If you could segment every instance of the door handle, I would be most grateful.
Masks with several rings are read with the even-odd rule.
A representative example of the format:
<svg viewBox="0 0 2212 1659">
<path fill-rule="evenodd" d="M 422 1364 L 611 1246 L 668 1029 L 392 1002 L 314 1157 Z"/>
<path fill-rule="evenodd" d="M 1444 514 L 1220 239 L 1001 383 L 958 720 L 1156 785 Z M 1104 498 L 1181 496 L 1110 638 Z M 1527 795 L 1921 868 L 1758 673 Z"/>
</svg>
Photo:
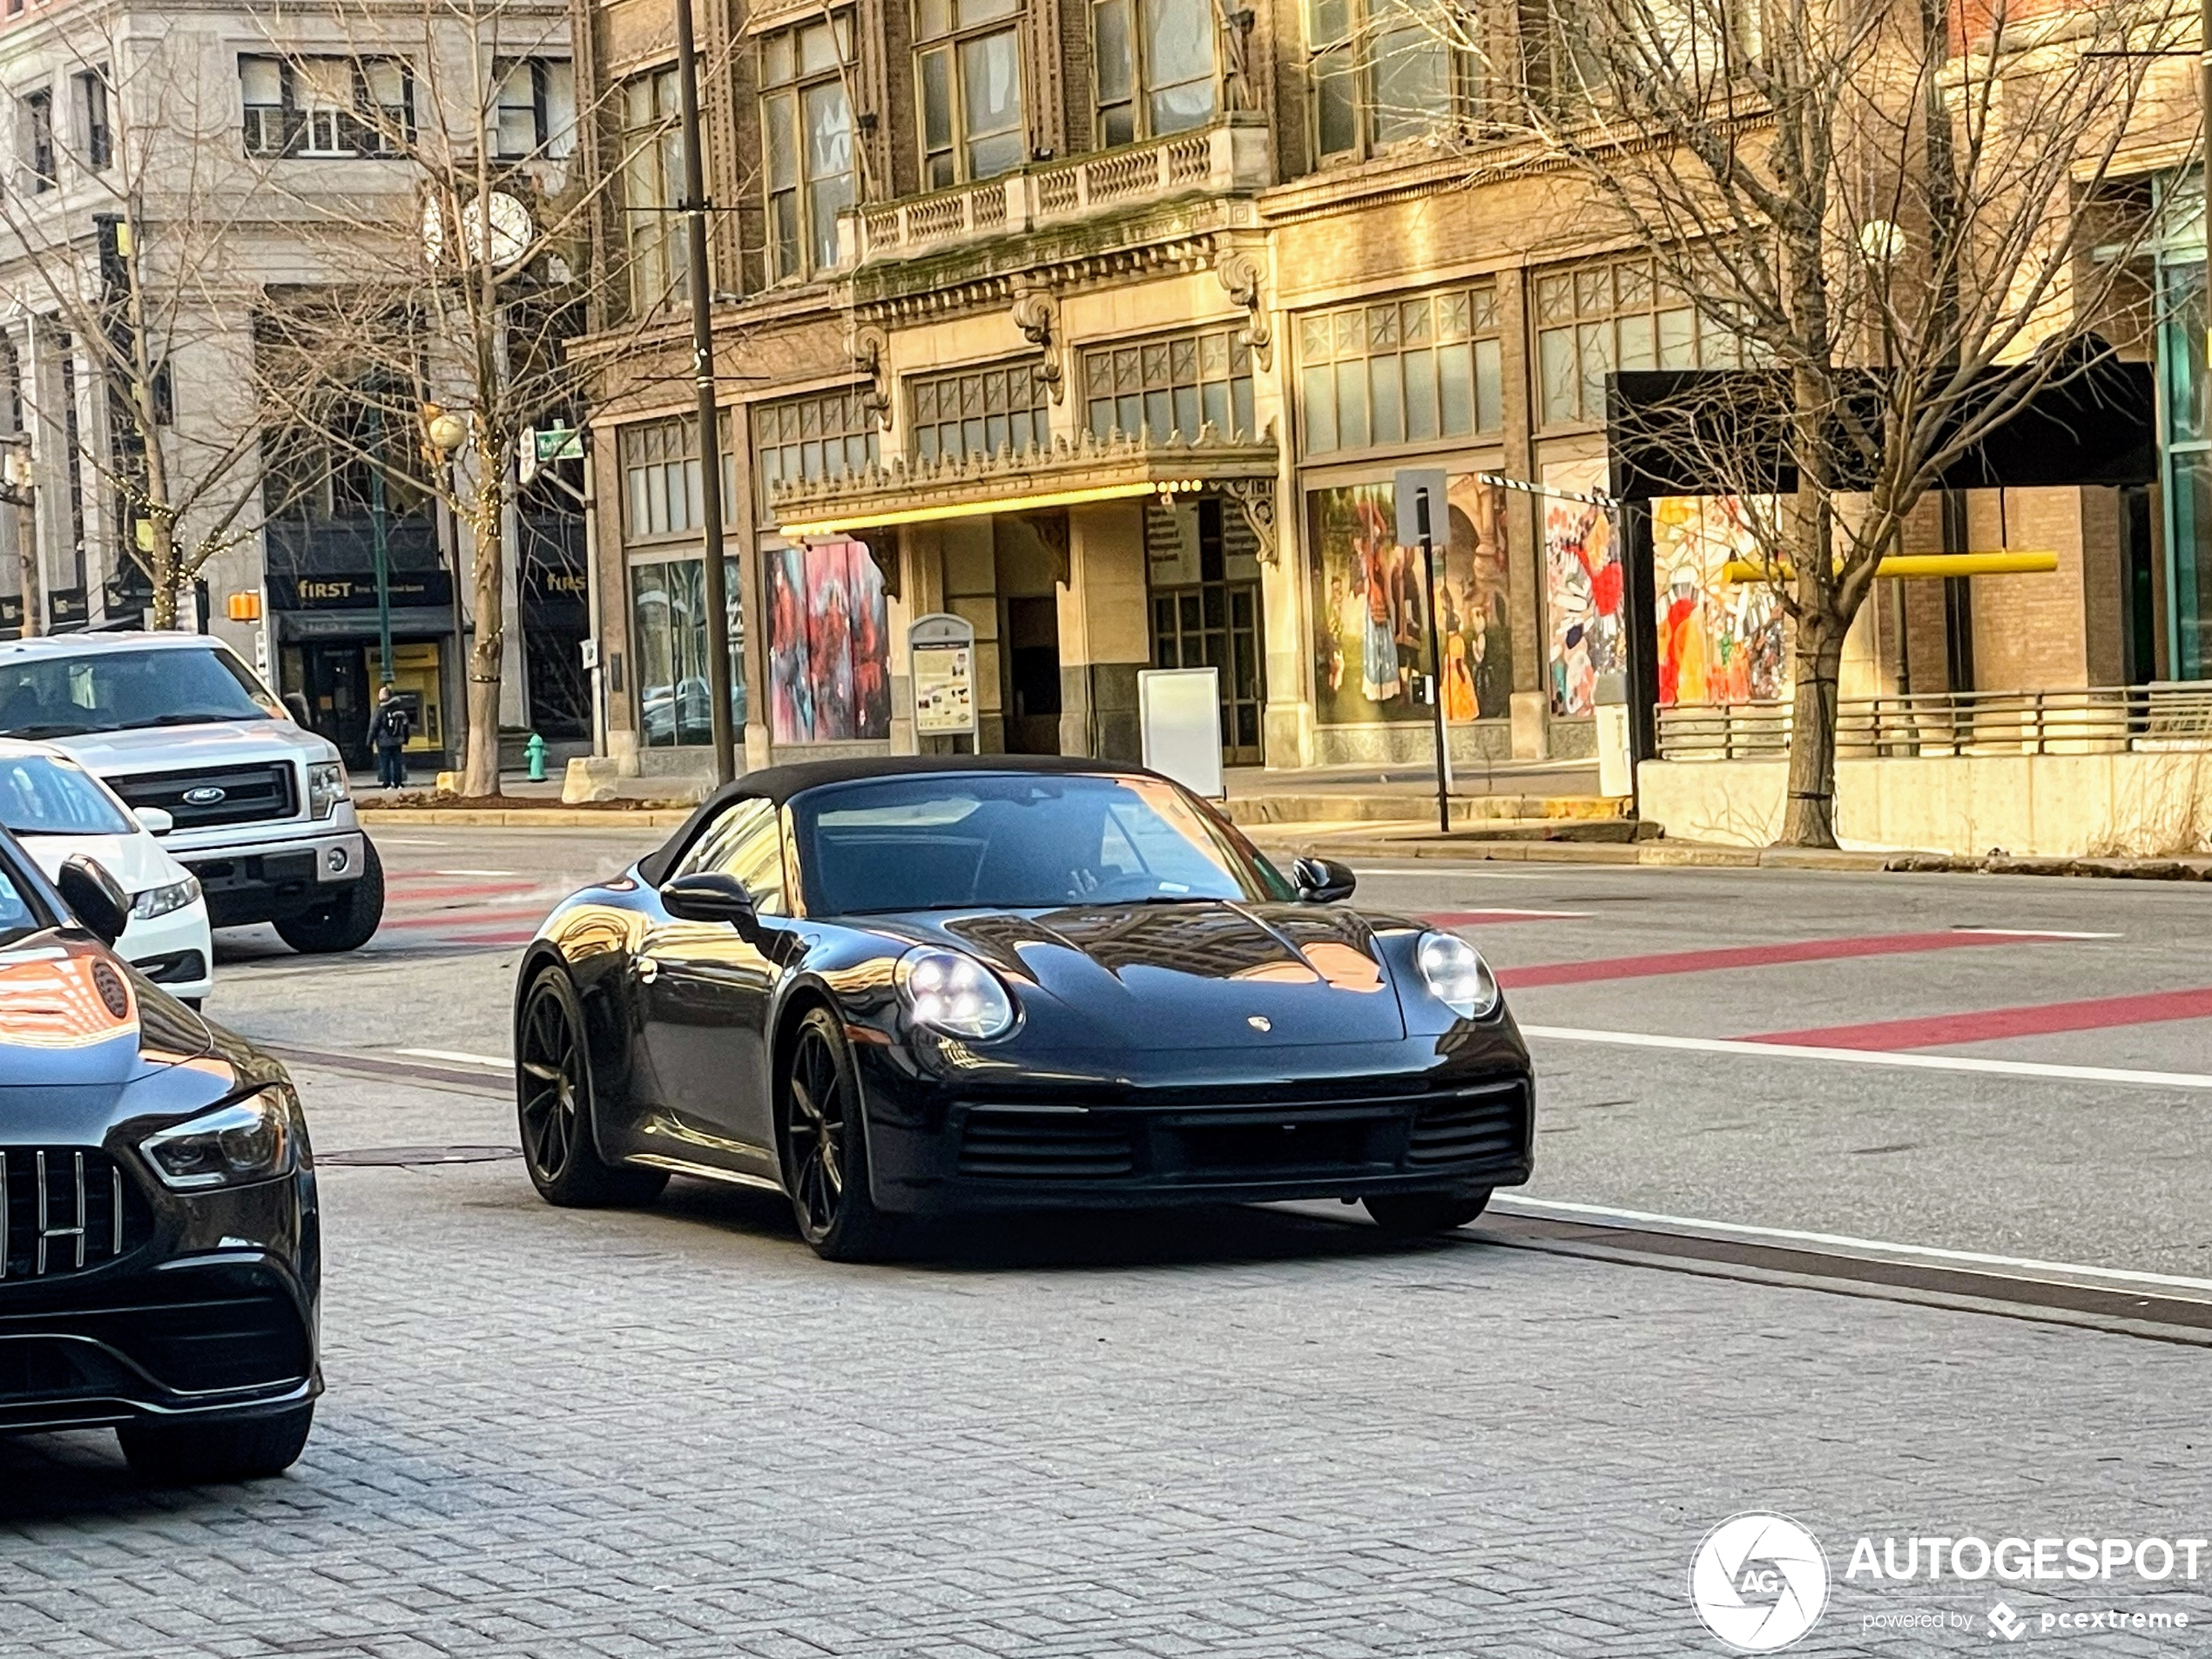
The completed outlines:
<svg viewBox="0 0 2212 1659">
<path fill-rule="evenodd" d="M 656 981 L 659 971 L 659 966 L 656 959 L 649 955 L 644 955 L 637 958 L 635 968 L 637 977 L 641 983 L 651 984 Z"/>
</svg>

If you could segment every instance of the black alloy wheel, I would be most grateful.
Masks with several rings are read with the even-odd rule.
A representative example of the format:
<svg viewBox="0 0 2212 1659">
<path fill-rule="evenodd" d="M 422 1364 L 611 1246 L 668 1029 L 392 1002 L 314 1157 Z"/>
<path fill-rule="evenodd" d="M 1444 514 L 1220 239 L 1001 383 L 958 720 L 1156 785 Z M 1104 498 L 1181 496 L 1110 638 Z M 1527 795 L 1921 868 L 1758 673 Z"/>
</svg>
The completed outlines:
<svg viewBox="0 0 2212 1659">
<path fill-rule="evenodd" d="M 1370 1196 L 1363 1202 L 1375 1224 L 1384 1232 L 1399 1237 L 1413 1237 L 1453 1230 L 1477 1217 L 1485 1211 L 1492 1195 L 1488 1189 L 1463 1193 L 1424 1193 Z"/>
<path fill-rule="evenodd" d="M 573 985 L 564 969 L 553 965 L 539 972 L 528 994 L 519 1029 L 516 1069 L 518 1126 L 529 1175 L 542 1197 L 556 1205 L 584 1207 L 648 1204 L 666 1185 L 667 1172 L 610 1164 L 600 1154 L 594 1132 L 592 1075 L 582 1010 Z"/>
<path fill-rule="evenodd" d="M 889 1245 L 889 1223 L 875 1207 L 869 1188 L 865 1136 L 860 1117 L 860 1093 L 849 1046 L 838 1021 L 826 1009 L 816 1008 L 802 1017 L 784 1070 L 781 1092 L 785 1182 L 802 1238 L 824 1259 L 843 1262 L 870 1260 L 885 1254 Z"/>
</svg>

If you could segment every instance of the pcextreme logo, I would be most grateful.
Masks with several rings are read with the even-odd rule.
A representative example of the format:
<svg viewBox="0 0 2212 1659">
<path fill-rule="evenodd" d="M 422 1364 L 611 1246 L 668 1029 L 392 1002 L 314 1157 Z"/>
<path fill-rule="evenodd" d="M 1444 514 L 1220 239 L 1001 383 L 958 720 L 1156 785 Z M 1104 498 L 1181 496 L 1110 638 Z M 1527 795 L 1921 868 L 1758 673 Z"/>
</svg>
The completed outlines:
<svg viewBox="0 0 2212 1659">
<path fill-rule="evenodd" d="M 1726 1646 L 1743 1653 L 1767 1654 L 1789 1647 L 1813 1628 L 1827 1604 L 1830 1580 L 1828 1563 L 1819 1544 L 1808 1530 L 1785 1516 L 1759 1511 L 1734 1515 L 1712 1529 L 1699 1545 L 1691 1564 L 1689 1587 L 1691 1602 L 1707 1629 Z"/>
</svg>

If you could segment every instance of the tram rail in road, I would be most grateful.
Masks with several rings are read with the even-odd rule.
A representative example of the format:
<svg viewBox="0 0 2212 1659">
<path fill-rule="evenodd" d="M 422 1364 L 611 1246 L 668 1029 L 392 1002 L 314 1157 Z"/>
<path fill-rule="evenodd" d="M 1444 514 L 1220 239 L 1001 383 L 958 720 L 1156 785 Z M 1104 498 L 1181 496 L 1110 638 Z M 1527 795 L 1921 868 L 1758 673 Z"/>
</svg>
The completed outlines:
<svg viewBox="0 0 2212 1659">
<path fill-rule="evenodd" d="M 1435 1241 L 1443 1247 L 1520 1250 L 2011 1318 L 2212 1348 L 2212 1280 L 1695 1218 L 1501 1194 L 1480 1219 Z M 479 1055 L 435 1061 L 394 1052 L 346 1051 L 264 1045 L 291 1064 L 384 1078 L 404 1077 L 491 1096 L 508 1096 L 511 1086 Z M 1323 1200 L 1279 1205 L 1283 1211 L 1332 1224 L 1366 1225 L 1357 1213 Z"/>
</svg>

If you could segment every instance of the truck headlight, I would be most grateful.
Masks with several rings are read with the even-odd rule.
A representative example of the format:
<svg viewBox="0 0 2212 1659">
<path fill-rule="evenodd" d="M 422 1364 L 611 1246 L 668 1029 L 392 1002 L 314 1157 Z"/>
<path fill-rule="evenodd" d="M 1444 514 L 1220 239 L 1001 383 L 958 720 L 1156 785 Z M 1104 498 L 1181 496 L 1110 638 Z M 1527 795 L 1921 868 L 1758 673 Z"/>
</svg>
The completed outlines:
<svg viewBox="0 0 2212 1659">
<path fill-rule="evenodd" d="M 313 763 L 307 770 L 309 803 L 313 818 L 321 819 L 330 818 L 338 804 L 349 798 L 349 786 L 346 770 L 342 763 Z"/>
<path fill-rule="evenodd" d="M 145 890 L 135 896 L 130 914 L 136 920 L 150 920 L 187 907 L 201 897 L 201 885 L 195 877 L 188 874 L 179 882 Z"/>
<path fill-rule="evenodd" d="M 139 1147 L 162 1183 L 177 1190 L 196 1190 L 250 1184 L 288 1176 L 299 1167 L 302 1141 L 290 1088 L 277 1083 L 145 1137 Z"/>
<path fill-rule="evenodd" d="M 1433 931 L 1422 935 L 1416 954 L 1420 972 L 1433 995 L 1465 1018 L 1484 1018 L 1496 1010 L 1501 999 L 1501 988 L 1477 950 L 1455 934 Z"/>
</svg>

